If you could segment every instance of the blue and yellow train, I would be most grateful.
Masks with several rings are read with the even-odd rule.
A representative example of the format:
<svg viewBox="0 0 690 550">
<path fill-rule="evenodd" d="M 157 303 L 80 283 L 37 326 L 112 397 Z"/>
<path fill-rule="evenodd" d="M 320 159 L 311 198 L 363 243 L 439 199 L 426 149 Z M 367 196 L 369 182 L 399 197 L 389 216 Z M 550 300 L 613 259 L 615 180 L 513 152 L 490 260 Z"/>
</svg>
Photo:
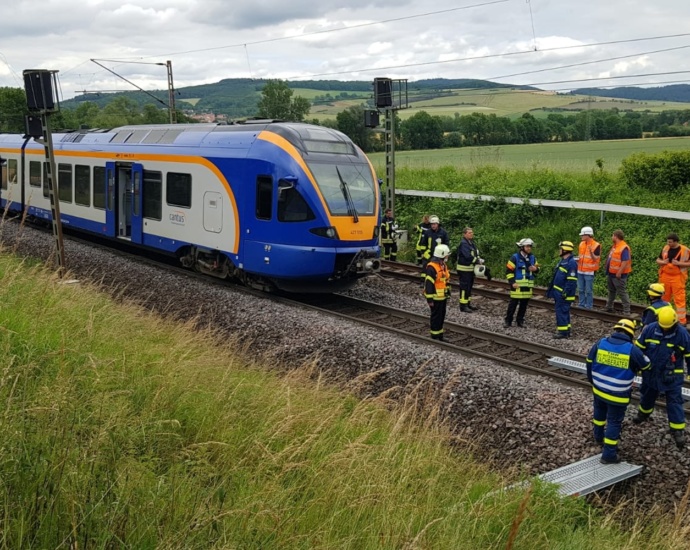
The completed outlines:
<svg viewBox="0 0 690 550">
<path fill-rule="evenodd" d="M 375 173 L 366 156 L 344 133 L 310 124 L 265 121 L 229 125 L 204 124 L 135 126 L 54 134 L 56 196 L 60 202 L 61 220 L 65 226 L 177 256 L 183 265 L 220 278 L 234 277 L 255 288 L 324 292 L 345 288 L 361 277 L 379 270 L 379 190 Z M 32 138 L 0 133 L 0 164 L 2 168 L 0 203 L 5 208 L 44 220 L 51 220 L 45 148 Z"/>
</svg>

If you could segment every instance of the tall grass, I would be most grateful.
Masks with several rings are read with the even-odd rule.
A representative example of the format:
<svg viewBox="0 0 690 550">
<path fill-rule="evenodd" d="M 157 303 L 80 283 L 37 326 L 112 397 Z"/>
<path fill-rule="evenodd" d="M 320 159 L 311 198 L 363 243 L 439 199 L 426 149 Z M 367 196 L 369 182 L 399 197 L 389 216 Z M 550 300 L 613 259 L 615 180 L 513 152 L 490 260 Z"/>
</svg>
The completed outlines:
<svg viewBox="0 0 690 550">
<path fill-rule="evenodd" d="M 538 487 L 530 494 L 523 491 L 495 492 L 508 482 L 472 456 L 472 446 L 459 441 L 451 451 L 447 431 L 412 402 L 393 412 L 373 401 L 362 401 L 322 386 L 308 364 L 280 378 L 252 361 L 233 343 L 220 346 L 213 335 L 163 321 L 134 306 L 116 305 L 91 287 L 62 285 L 50 274 L 0 254 L 0 499 L 0 548 L 358 548 L 512 548 L 516 549 L 677 548 L 687 524 L 685 515 L 679 514 L 676 525 L 646 518 L 634 521 L 632 535 L 579 500 L 558 498 L 550 487 Z"/>
</svg>

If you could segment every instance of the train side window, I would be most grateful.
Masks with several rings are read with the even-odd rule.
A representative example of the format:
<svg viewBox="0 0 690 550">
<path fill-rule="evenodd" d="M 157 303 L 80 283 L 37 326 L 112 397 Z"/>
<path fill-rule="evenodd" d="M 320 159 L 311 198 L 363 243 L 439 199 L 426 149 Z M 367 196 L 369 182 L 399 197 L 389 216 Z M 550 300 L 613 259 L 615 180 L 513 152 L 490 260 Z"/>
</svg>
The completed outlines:
<svg viewBox="0 0 690 550">
<path fill-rule="evenodd" d="M 17 184 L 17 168 L 18 164 L 16 159 L 9 159 L 4 163 L 2 165 L 2 189 L 7 189 L 9 184 Z"/>
<path fill-rule="evenodd" d="M 256 215 L 257 219 L 268 220 L 272 219 L 273 184 L 273 178 L 270 176 L 257 176 L 256 195 Z"/>
<path fill-rule="evenodd" d="M 4 190 L 8 189 L 8 170 L 7 163 L 0 158 L 0 188 Z"/>
<path fill-rule="evenodd" d="M 162 172 L 145 170 L 143 172 L 143 217 L 147 219 L 162 220 Z"/>
<path fill-rule="evenodd" d="M 297 189 L 291 188 L 280 189 L 278 203 L 278 220 L 282 222 L 297 222 L 315 219 L 314 213 Z"/>
<path fill-rule="evenodd" d="M 168 172 L 166 178 L 166 200 L 168 205 L 186 208 L 191 208 L 192 183 L 190 174 Z"/>
<path fill-rule="evenodd" d="M 75 165 L 75 203 L 84 206 L 90 206 L 91 196 L 91 183 L 90 178 L 91 174 L 91 170 L 89 166 L 81 165 Z"/>
<path fill-rule="evenodd" d="M 73 168 L 71 164 L 58 164 L 58 197 L 61 202 L 72 202 L 72 196 L 73 192 L 72 187 L 72 178 Z"/>
<path fill-rule="evenodd" d="M 106 198 L 105 188 L 106 184 L 105 167 L 97 166 L 93 168 L 93 204 L 94 208 L 105 209 L 105 196 Z"/>
<path fill-rule="evenodd" d="M 30 161 L 29 166 L 29 182 L 30 186 L 35 187 L 41 187 L 42 180 L 41 167 L 42 162 L 36 161 Z"/>
</svg>

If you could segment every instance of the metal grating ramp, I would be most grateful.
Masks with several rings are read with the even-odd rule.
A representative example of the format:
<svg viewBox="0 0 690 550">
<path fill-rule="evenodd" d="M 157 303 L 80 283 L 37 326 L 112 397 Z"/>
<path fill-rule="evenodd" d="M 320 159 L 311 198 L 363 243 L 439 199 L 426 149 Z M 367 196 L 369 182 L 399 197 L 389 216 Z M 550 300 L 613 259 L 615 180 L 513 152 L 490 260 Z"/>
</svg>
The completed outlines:
<svg viewBox="0 0 690 550">
<path fill-rule="evenodd" d="M 548 361 L 549 365 L 554 367 L 561 368 L 586 375 L 586 364 L 584 363 L 569 359 L 558 357 L 551 357 Z M 690 401 L 690 389 L 683 386 L 682 391 L 683 400 Z M 634 379 L 635 385 L 639 386 L 642 382 L 642 378 L 637 375 Z"/>
<path fill-rule="evenodd" d="M 643 466 L 630 464 L 625 462 L 604 465 L 599 462 L 601 455 L 596 455 L 591 457 L 537 476 L 544 481 L 558 485 L 558 492 L 565 496 L 582 496 L 635 476 L 641 473 Z"/>
</svg>

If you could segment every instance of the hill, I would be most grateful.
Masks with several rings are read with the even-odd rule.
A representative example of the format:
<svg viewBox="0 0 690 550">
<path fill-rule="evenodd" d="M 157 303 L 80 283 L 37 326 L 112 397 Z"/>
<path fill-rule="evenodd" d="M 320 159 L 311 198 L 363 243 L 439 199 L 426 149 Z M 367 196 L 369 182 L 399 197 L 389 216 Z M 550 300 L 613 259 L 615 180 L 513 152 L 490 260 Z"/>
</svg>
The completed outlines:
<svg viewBox="0 0 690 550">
<path fill-rule="evenodd" d="M 631 99 L 635 100 L 650 101 L 690 102 L 690 85 L 686 84 L 677 84 L 673 85 L 647 88 L 631 87 L 619 87 L 611 89 L 587 88 L 576 89 L 572 92 L 575 94 L 614 98 Z"/>
</svg>

